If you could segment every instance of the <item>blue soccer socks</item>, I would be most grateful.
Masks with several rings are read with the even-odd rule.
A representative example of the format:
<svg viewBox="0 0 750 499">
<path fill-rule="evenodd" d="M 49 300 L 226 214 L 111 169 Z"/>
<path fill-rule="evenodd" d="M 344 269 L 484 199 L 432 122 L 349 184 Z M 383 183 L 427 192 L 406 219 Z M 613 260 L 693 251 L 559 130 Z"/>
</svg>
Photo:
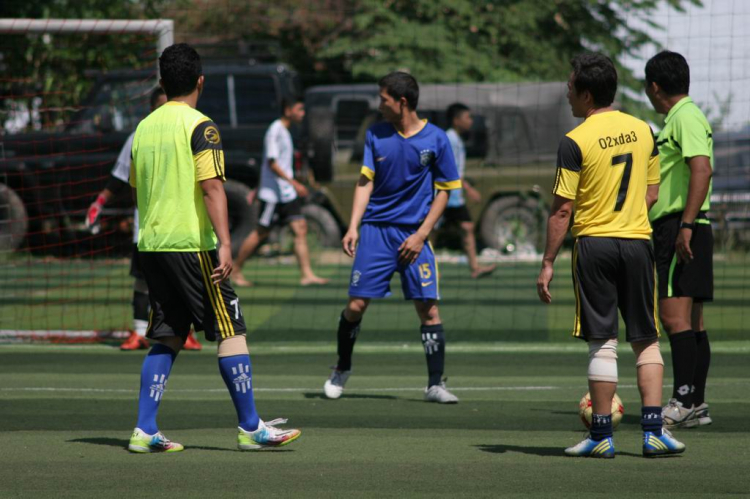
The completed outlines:
<svg viewBox="0 0 750 499">
<path fill-rule="evenodd" d="M 611 414 L 606 415 L 594 414 L 592 416 L 592 423 L 590 431 L 590 437 L 592 440 L 599 441 L 612 437 L 613 433 L 612 420 Z"/>
<path fill-rule="evenodd" d="M 657 436 L 661 436 L 663 423 L 662 408 L 653 406 L 643 406 L 642 411 L 641 425 L 644 433 L 651 432 Z"/>
<path fill-rule="evenodd" d="M 444 372 L 445 354 L 445 336 L 442 323 L 434 325 L 421 325 L 421 339 L 425 352 L 428 369 L 428 388 L 440 384 Z"/>
<path fill-rule="evenodd" d="M 158 343 L 153 346 L 143 362 L 141 374 L 137 428 L 150 435 L 156 434 L 158 430 L 156 420 L 159 404 L 163 396 L 170 371 L 177 355 L 175 351 L 165 345 Z"/>
<path fill-rule="evenodd" d="M 259 424 L 259 417 L 255 407 L 252 386 L 251 364 L 249 355 L 245 354 L 226 357 L 219 357 L 218 361 L 221 374 L 224 381 L 229 391 L 237 413 L 238 419 L 238 426 L 245 431 L 252 432 L 258 428 Z"/>
</svg>

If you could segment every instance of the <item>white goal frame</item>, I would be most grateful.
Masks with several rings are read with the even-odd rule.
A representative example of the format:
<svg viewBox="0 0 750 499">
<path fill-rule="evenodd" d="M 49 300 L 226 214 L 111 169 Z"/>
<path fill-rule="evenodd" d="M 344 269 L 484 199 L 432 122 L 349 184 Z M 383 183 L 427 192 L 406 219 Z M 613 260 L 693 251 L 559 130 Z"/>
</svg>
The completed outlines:
<svg viewBox="0 0 750 499">
<path fill-rule="evenodd" d="M 23 34 L 27 33 L 46 34 L 63 33 L 68 34 L 85 33 L 100 34 L 104 35 L 108 34 L 139 33 L 157 35 L 157 59 L 164 49 L 173 44 L 174 40 L 174 21 L 170 19 L 146 20 L 81 19 L 7 19 L 0 19 L 0 34 Z"/>
</svg>

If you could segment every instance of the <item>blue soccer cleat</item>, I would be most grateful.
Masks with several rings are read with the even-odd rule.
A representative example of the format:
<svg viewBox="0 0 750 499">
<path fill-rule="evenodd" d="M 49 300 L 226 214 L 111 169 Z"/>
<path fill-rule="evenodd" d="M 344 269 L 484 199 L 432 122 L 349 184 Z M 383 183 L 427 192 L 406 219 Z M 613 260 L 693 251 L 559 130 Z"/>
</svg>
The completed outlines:
<svg viewBox="0 0 750 499">
<path fill-rule="evenodd" d="M 589 434 L 585 439 L 578 444 L 572 447 L 566 448 L 564 452 L 567 456 L 576 457 L 585 457 L 611 459 L 615 457 L 615 450 L 612 437 L 608 437 L 600 441 L 592 440 Z"/>
<path fill-rule="evenodd" d="M 685 451 L 686 447 L 684 444 L 676 440 L 668 430 L 663 429 L 660 437 L 649 431 L 644 432 L 643 455 L 646 457 L 652 457 L 679 454 Z"/>
</svg>

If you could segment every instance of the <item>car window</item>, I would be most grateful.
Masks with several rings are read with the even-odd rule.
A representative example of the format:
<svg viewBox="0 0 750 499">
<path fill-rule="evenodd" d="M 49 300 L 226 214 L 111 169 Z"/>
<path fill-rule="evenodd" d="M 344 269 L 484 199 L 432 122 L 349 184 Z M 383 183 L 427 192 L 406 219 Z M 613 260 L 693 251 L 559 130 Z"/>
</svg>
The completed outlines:
<svg viewBox="0 0 750 499">
<path fill-rule="evenodd" d="M 341 100 L 337 102 L 335 119 L 336 133 L 336 140 L 341 146 L 341 143 L 351 146 L 355 139 L 362 123 L 365 118 L 370 112 L 370 106 L 368 100 Z"/>
<path fill-rule="evenodd" d="M 237 119 L 239 124 L 268 124 L 278 118 L 280 114 L 276 83 L 273 78 L 265 76 L 234 75 L 235 96 L 237 112 Z"/>
<path fill-rule="evenodd" d="M 155 84 L 150 78 L 143 80 L 115 81 L 106 82 L 100 86 L 90 106 L 82 111 L 75 119 L 75 123 L 71 127 L 72 132 L 82 133 L 118 131 L 130 132 L 134 130 L 138 123 L 149 113 L 149 95 Z"/>
<path fill-rule="evenodd" d="M 204 89 L 198 102 L 197 109 L 219 125 L 226 125 L 230 123 L 229 102 L 227 87 L 227 79 L 225 75 L 207 75 L 204 84 Z"/>
</svg>

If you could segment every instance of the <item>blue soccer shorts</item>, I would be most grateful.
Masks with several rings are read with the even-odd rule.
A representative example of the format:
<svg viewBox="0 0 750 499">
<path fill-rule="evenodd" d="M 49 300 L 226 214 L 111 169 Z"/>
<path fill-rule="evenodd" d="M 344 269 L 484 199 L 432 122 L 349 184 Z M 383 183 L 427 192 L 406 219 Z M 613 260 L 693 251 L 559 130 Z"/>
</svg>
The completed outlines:
<svg viewBox="0 0 750 499">
<path fill-rule="evenodd" d="M 391 295 L 390 282 L 394 273 L 399 271 L 404 297 L 408 300 L 422 300 L 439 299 L 438 267 L 432 247 L 426 243 L 415 263 L 405 264 L 399 262 L 399 247 L 408 237 L 416 232 L 416 227 L 363 223 L 360 229 L 360 238 L 352 270 L 349 291 L 349 297 L 372 298 L 382 298 Z"/>
</svg>

